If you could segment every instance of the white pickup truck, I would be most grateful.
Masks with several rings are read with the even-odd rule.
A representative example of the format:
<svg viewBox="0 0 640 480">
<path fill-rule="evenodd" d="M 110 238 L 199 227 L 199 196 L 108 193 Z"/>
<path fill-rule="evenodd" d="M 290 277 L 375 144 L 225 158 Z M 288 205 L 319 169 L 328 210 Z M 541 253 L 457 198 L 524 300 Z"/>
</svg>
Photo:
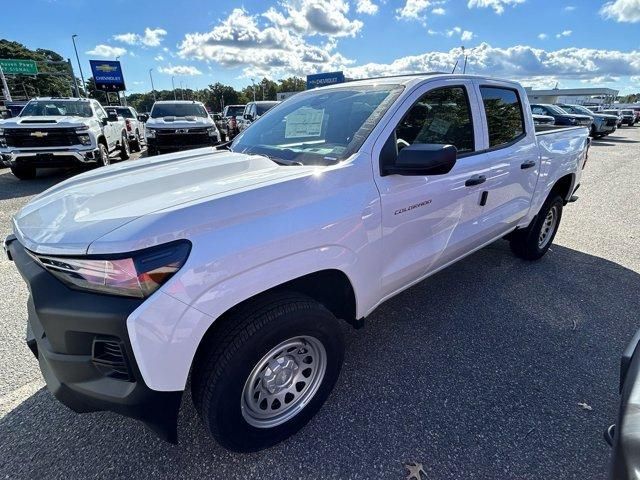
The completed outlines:
<svg viewBox="0 0 640 480">
<path fill-rule="evenodd" d="M 118 153 L 120 160 L 129 159 L 130 151 L 124 119 L 113 113 L 107 114 L 98 101 L 84 98 L 52 97 L 42 97 L 29 101 L 18 116 L 0 122 L 0 163 L 10 167 L 13 174 L 21 180 L 34 179 L 38 168 L 47 168 L 85 166 L 105 166 L 111 163 L 111 154 Z"/>
<path fill-rule="evenodd" d="M 48 387 L 59 400 L 78 412 L 109 410 L 140 419 L 169 441 L 177 442 L 176 419 L 183 392 L 189 384 L 197 410 L 214 438 L 229 449 L 248 452 L 269 446 L 295 433 L 319 410 L 339 377 L 344 349 L 340 321 L 358 326 L 384 301 L 494 241 L 507 237 L 515 254 L 530 261 L 541 258 L 549 248 L 560 223 L 563 207 L 574 199 L 588 154 L 588 129 L 547 127 L 536 133 L 524 89 L 518 83 L 474 76 L 434 74 L 356 81 L 300 93 L 270 111 L 226 148 L 203 148 L 101 169 L 68 179 L 32 200 L 13 219 L 14 234 L 5 240 L 7 251 L 30 288 L 27 342 L 37 356 Z"/>
</svg>

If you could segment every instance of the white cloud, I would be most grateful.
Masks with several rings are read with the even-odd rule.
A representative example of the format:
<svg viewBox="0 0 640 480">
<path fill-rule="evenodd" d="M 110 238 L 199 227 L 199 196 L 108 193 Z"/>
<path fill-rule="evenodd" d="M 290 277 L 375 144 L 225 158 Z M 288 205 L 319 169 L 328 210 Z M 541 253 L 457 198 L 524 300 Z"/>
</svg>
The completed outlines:
<svg viewBox="0 0 640 480">
<path fill-rule="evenodd" d="M 354 36 L 361 30 L 363 23 L 359 20 L 350 20 L 347 16 L 349 9 L 349 4 L 344 0 L 284 0 L 281 4 L 284 12 L 272 7 L 263 14 L 273 25 L 281 28 L 295 31 L 299 34 L 310 35 L 318 34 L 339 37 Z M 243 9 L 236 8 L 233 12 L 240 11 L 246 13 Z"/>
<path fill-rule="evenodd" d="M 161 55 L 158 55 L 154 57 L 154 60 L 157 61 L 163 61 L 164 59 L 165 58 Z"/>
<path fill-rule="evenodd" d="M 150 47 L 155 47 L 160 45 L 167 33 L 167 31 L 161 28 L 152 29 L 147 27 L 142 35 L 134 33 L 127 33 L 114 35 L 112 39 L 131 45 L 142 45 Z"/>
<path fill-rule="evenodd" d="M 556 38 L 568 37 L 571 36 L 572 32 L 572 30 L 565 30 L 561 32 L 557 34 L 556 33 Z"/>
<path fill-rule="evenodd" d="M 566 12 L 570 12 L 575 11 L 577 7 L 576 7 L 572 5 L 567 5 L 569 6 L 565 6 L 563 10 Z"/>
<path fill-rule="evenodd" d="M 606 3 L 599 12 L 604 17 L 613 19 L 619 22 L 628 22 L 633 23 L 640 22 L 640 0 L 614 0 Z"/>
<path fill-rule="evenodd" d="M 545 33 L 541 33 L 536 36 L 541 40 L 544 40 L 548 38 L 548 35 Z"/>
<path fill-rule="evenodd" d="M 461 37 L 460 37 L 462 41 L 469 41 L 473 39 L 474 37 L 474 36 L 473 32 L 466 30 L 464 30 L 461 35 Z"/>
<path fill-rule="evenodd" d="M 612 83 L 620 81 L 620 77 L 613 76 L 607 75 L 603 75 L 601 76 L 597 76 L 592 78 L 584 79 L 580 80 L 581 83 L 585 84 L 596 85 L 594 84 Z"/>
<path fill-rule="evenodd" d="M 205 33 L 188 33 L 178 47 L 178 55 L 183 58 L 213 61 L 228 67 L 243 67 L 246 76 L 255 75 L 267 76 L 284 73 L 303 75 L 331 69 L 340 69 L 353 62 L 348 60 L 335 51 L 337 45 L 335 39 L 330 39 L 324 44 L 310 44 L 306 42 L 305 35 L 309 36 L 318 33 L 316 23 L 314 28 L 309 24 L 300 23 L 296 26 L 281 22 L 282 18 L 270 15 L 266 18 L 274 18 L 274 22 L 263 27 L 258 24 L 259 16 L 252 16 L 242 9 L 234 9 L 229 16 L 223 20 L 210 31 Z"/>
<path fill-rule="evenodd" d="M 446 10 L 445 9 L 441 7 L 436 7 L 438 8 L 434 8 L 431 13 L 435 15 L 444 15 L 446 14 Z"/>
<path fill-rule="evenodd" d="M 465 52 L 469 55 L 467 69 L 469 73 L 516 79 L 538 85 L 554 83 L 560 79 L 578 80 L 595 78 L 600 76 L 623 77 L 640 74 L 640 51 L 623 52 L 614 50 L 603 50 L 579 48 L 568 48 L 552 51 L 521 45 L 508 48 L 499 48 L 483 43 Z M 357 78 L 434 71 L 451 71 L 456 60 L 461 57 L 462 51 L 459 47 L 446 52 L 429 51 L 423 54 L 399 58 L 390 63 L 373 63 L 347 68 L 346 73 L 348 77 Z"/>
<path fill-rule="evenodd" d="M 497 14 L 501 14 L 505 11 L 505 6 L 513 6 L 524 3 L 526 0 L 468 0 L 468 8 L 492 8 Z"/>
<path fill-rule="evenodd" d="M 183 76 L 190 76 L 201 75 L 202 73 L 200 70 L 192 66 L 179 65 L 175 66 L 158 67 L 158 72 L 170 75 Z"/>
<path fill-rule="evenodd" d="M 405 5 L 401 8 L 396 9 L 397 18 L 405 20 L 424 20 L 424 15 L 427 9 L 431 7 L 435 3 L 430 0 L 406 0 Z"/>
<path fill-rule="evenodd" d="M 84 52 L 87 54 L 92 55 L 103 58 L 111 58 L 115 59 L 115 57 L 121 56 L 127 53 L 127 49 L 119 47 L 113 47 L 108 45 L 102 44 L 97 45 L 91 50 Z"/>
<path fill-rule="evenodd" d="M 357 0 L 356 12 L 371 15 L 375 15 L 378 11 L 379 7 L 370 0 Z"/>
</svg>

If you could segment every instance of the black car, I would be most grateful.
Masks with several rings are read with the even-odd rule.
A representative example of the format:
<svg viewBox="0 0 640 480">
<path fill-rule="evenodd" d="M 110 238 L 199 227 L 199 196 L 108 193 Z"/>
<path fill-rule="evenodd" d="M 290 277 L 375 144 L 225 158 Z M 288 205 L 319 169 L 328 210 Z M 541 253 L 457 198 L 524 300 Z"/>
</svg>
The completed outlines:
<svg viewBox="0 0 640 480">
<path fill-rule="evenodd" d="M 616 425 L 611 425 L 605 432 L 605 439 L 612 448 L 612 455 L 610 469 L 610 478 L 617 480 L 628 480 L 640 478 L 640 349 L 638 345 L 640 341 L 640 329 L 628 345 L 623 353 L 620 364 L 620 392 L 621 398 L 617 421 Z"/>
<path fill-rule="evenodd" d="M 548 104 L 531 104 L 531 109 L 533 114 L 542 115 L 547 115 L 553 117 L 555 120 L 555 125 L 572 126 L 582 126 L 590 128 L 593 121 L 592 117 L 585 115 L 571 114 L 556 105 Z"/>
</svg>

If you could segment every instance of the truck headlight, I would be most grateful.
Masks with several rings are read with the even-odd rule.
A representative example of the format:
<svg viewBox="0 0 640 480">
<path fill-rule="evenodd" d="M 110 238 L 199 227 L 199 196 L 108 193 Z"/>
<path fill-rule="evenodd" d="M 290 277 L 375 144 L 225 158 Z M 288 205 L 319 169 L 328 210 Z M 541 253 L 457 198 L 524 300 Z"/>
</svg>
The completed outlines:
<svg viewBox="0 0 640 480">
<path fill-rule="evenodd" d="M 156 131 L 155 129 L 147 128 L 145 132 L 146 139 L 147 138 L 155 138 L 156 136 Z"/>
<path fill-rule="evenodd" d="M 79 134 L 88 131 L 90 127 L 87 125 L 81 125 L 83 126 L 76 127 L 75 132 Z"/>
<path fill-rule="evenodd" d="M 121 296 L 140 298 L 148 297 L 173 276 L 185 263 L 191 248 L 191 243 L 185 240 L 182 240 L 136 252 L 129 256 L 108 258 L 96 257 L 80 257 L 76 258 L 41 255 L 28 252 L 41 266 L 72 289 Z"/>
<path fill-rule="evenodd" d="M 89 145 L 91 144 L 91 140 L 88 134 L 82 134 L 77 136 L 81 144 L 84 145 Z"/>
<path fill-rule="evenodd" d="M 207 131 L 208 135 L 212 137 L 215 136 L 217 137 L 217 132 L 215 127 L 210 127 L 212 128 L 208 128 Z"/>
</svg>

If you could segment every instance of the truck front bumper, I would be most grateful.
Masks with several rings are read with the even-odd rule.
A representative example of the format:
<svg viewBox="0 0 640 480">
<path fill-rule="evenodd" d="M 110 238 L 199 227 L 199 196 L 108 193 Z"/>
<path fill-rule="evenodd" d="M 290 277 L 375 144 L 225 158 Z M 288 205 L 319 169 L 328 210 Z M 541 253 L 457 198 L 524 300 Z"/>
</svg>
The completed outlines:
<svg viewBox="0 0 640 480">
<path fill-rule="evenodd" d="M 135 359 L 126 325 L 127 318 L 143 301 L 138 299 L 96 294 L 71 290 L 34 261 L 14 236 L 6 240 L 5 248 L 29 287 L 27 344 L 37 358 L 48 388 L 58 400 L 76 412 L 111 411 L 142 421 L 162 438 L 173 443 L 177 443 L 177 417 L 183 391 L 154 391 L 145 384 Z"/>
<path fill-rule="evenodd" d="M 95 148 L 87 149 L 71 149 L 55 150 L 25 149 L 0 151 L 0 160 L 3 165 L 7 167 L 29 166 L 43 168 L 52 168 L 77 166 L 95 163 L 99 157 L 99 150 Z"/>
</svg>

